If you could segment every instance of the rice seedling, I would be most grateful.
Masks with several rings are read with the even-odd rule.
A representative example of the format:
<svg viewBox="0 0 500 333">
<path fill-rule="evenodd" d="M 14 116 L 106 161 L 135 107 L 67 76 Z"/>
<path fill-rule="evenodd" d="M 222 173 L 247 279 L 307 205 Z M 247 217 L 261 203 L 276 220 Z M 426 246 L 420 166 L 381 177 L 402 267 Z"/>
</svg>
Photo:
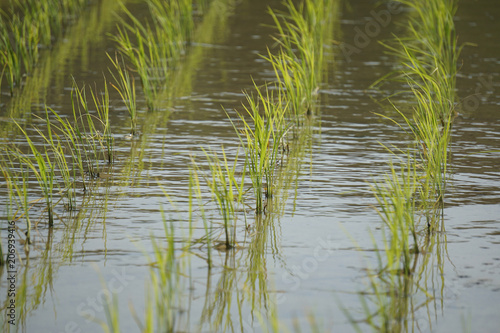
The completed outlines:
<svg viewBox="0 0 500 333">
<path fill-rule="evenodd" d="M 16 124 L 24 135 L 31 150 L 32 157 L 25 155 L 19 150 L 13 152 L 17 155 L 21 162 L 28 166 L 34 174 L 42 191 L 46 204 L 46 208 L 48 216 L 48 221 L 49 227 L 52 227 L 54 223 L 53 214 L 53 201 L 54 189 L 56 185 L 55 175 L 56 169 L 56 163 L 54 155 L 56 155 L 61 152 L 52 150 L 44 146 L 43 150 L 39 150 L 24 128 L 16 122 Z M 36 128 L 36 132 L 43 137 L 45 141 L 52 141 L 51 133 L 49 127 L 49 133 L 47 136 L 40 130 Z"/>
<path fill-rule="evenodd" d="M 124 102 L 127 108 L 130 117 L 131 127 L 131 135 L 134 136 L 137 134 L 137 108 L 136 99 L 135 80 L 128 70 L 124 68 L 124 64 L 123 57 L 120 65 L 117 55 L 114 61 L 108 53 L 107 55 L 112 63 L 114 68 L 118 72 L 118 77 L 110 70 L 111 75 L 115 81 L 115 84 L 111 84 L 117 91 Z"/>
<path fill-rule="evenodd" d="M 284 98 L 281 92 L 278 91 L 277 96 L 274 96 L 274 92 L 266 89 L 264 94 L 255 84 L 257 94 L 256 98 L 246 93 L 246 100 L 248 105 L 243 104 L 244 113 L 238 113 L 239 119 L 243 125 L 242 129 L 238 128 L 236 124 L 231 120 L 238 136 L 245 150 L 247 170 L 249 176 L 252 182 L 256 201 L 256 213 L 262 213 L 264 210 L 264 198 L 273 196 L 275 176 L 275 170 L 279 159 L 279 155 L 283 150 L 284 141 L 288 126 L 285 121 L 285 115 L 290 104 Z M 246 121 L 249 116 L 251 121 Z"/>
<path fill-rule="evenodd" d="M 229 164 L 225 149 L 221 147 L 222 158 L 220 159 L 215 151 L 202 149 L 207 160 L 209 170 L 209 174 L 204 174 L 203 176 L 211 192 L 220 214 L 222 216 L 225 240 L 224 245 L 227 250 L 235 247 L 236 239 L 236 211 L 238 207 L 242 205 L 244 190 L 243 190 L 245 174 L 243 170 L 240 181 L 237 178 L 238 153 L 232 165 Z M 196 175 L 200 172 L 199 166 L 193 160 L 194 168 Z"/>
<path fill-rule="evenodd" d="M 378 212 L 389 231 L 390 239 L 384 238 L 384 244 L 386 269 L 393 274 L 398 274 L 402 273 L 408 275 L 412 273 L 412 254 L 418 253 L 418 243 L 415 219 L 415 202 L 418 191 L 418 183 L 416 167 L 409 156 L 407 162 L 399 166 L 400 170 L 399 173 L 391 162 L 390 167 L 390 174 L 385 176 L 384 182 L 373 185 L 372 189 L 379 205 Z"/>
<path fill-rule="evenodd" d="M 189 210 L 190 232 L 194 229 L 192 227 L 193 215 L 194 209 L 193 202 L 196 197 L 197 203 L 200 211 L 200 215 L 204 226 L 205 236 L 203 240 L 206 244 L 207 248 L 207 260 L 208 268 L 211 269 L 212 265 L 212 236 L 214 231 L 213 224 L 209 222 L 205 215 L 204 207 L 200 183 L 199 171 L 195 161 L 192 156 L 192 168 L 190 169 L 189 188 Z M 198 241 L 194 242 L 192 240 L 192 235 L 191 232 L 189 238 L 193 244 L 198 243 Z"/>
<path fill-rule="evenodd" d="M 71 144 L 72 148 L 77 148 L 73 156 L 76 163 L 82 163 L 79 168 L 85 166 L 85 171 L 92 178 L 97 178 L 99 175 L 99 169 L 100 161 L 104 160 L 110 165 L 113 161 L 113 138 L 111 134 L 109 120 L 109 94 L 106 86 L 102 99 L 98 98 L 97 94 L 90 90 L 92 100 L 94 104 L 96 114 L 92 113 L 90 108 L 85 86 L 80 89 L 74 81 L 71 97 L 72 101 L 74 123 L 72 124 L 67 121 L 62 129 L 66 129 L 66 134 Z"/>
</svg>

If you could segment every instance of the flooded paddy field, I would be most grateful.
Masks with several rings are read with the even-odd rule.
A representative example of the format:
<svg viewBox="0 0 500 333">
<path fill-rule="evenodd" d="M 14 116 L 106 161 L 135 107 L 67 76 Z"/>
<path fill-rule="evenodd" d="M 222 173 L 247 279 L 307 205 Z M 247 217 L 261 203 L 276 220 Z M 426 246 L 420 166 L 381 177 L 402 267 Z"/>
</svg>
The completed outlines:
<svg viewBox="0 0 500 333">
<path fill-rule="evenodd" d="M 444 151 L 444 181 L 438 182 L 437 200 L 416 189 L 432 176 L 421 171 L 430 144 L 421 146 L 404 120 L 417 104 L 407 81 L 387 80 L 373 87 L 374 83 L 404 66 L 400 58 L 379 42 L 391 43 L 395 36 L 408 37 L 409 20 L 418 20 L 415 10 L 398 2 L 354 1 L 330 1 L 329 30 L 322 42 L 324 58 L 315 83 L 299 101 L 303 112 L 285 114 L 282 119 L 264 113 L 264 104 L 292 109 L 291 90 L 272 84 L 278 79 L 268 52 L 279 54 L 281 36 L 268 9 L 284 14 L 291 8 L 281 1 L 220 0 L 197 1 L 191 11 L 194 23 L 178 53 L 170 53 L 168 80 L 148 72 L 150 82 L 160 82 L 162 87 L 147 96 L 139 70 L 113 38 L 135 21 L 155 23 L 146 1 L 126 1 L 126 8 L 113 0 L 94 1 L 68 23 L 52 46 L 40 49 L 39 60 L 11 91 L 4 71 L 0 103 L 2 171 L 0 187 L 1 247 L 6 264 L 0 268 L 1 323 L 4 332 L 285 332 L 289 331 L 346 332 L 496 332 L 500 323 L 497 305 L 500 299 L 500 97 L 500 48 L 498 41 L 500 9 L 487 1 L 460 0 L 452 19 L 459 45 L 466 44 L 459 54 L 454 76 L 449 120 L 449 142 Z M 404 221 L 413 221 L 415 228 L 404 229 L 403 252 L 393 248 L 397 232 L 384 222 L 378 186 L 387 174 L 404 172 L 408 154 L 417 175 L 402 190 L 415 189 L 405 200 Z M 259 98 L 258 91 L 265 91 L 257 114 L 265 114 L 263 132 L 271 134 L 263 144 L 257 138 L 256 122 L 246 110 L 250 100 Z M 54 166 L 51 201 L 39 177 L 42 164 L 33 154 L 34 148 Z M 271 176 L 256 177 L 249 169 L 253 157 L 264 164 L 264 152 L 272 146 Z M 123 58 L 122 71 L 134 81 L 135 105 L 120 84 L 118 69 L 112 63 Z M 62 134 L 63 123 L 70 124 L 82 134 L 78 146 Z M 220 161 L 225 179 L 215 177 L 214 162 Z M 67 177 L 57 156 L 64 156 L 69 165 Z M 97 112 L 109 108 L 107 121 Z M 305 13 L 299 1 L 291 2 Z M 255 155 L 247 152 L 258 145 Z M 53 133 L 52 147 L 47 139 Z"/>
</svg>

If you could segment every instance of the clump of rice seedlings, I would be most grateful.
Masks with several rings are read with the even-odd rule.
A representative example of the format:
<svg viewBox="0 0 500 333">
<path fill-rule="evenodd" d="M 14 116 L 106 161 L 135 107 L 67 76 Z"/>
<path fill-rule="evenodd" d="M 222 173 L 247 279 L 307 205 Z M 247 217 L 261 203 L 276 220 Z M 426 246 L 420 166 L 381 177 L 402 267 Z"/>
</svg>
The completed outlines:
<svg viewBox="0 0 500 333">
<path fill-rule="evenodd" d="M 109 120 L 109 94 L 106 87 L 102 98 L 100 99 L 94 91 L 90 89 L 91 98 L 90 102 L 88 97 L 85 86 L 80 89 L 74 81 L 72 94 L 73 124 L 67 120 L 64 128 L 71 144 L 72 148 L 76 148 L 75 163 L 84 163 L 78 167 L 83 166 L 87 174 L 92 178 L 99 178 L 99 167 L 102 161 L 108 164 L 113 163 L 114 145 L 113 138 L 111 134 Z M 90 106 L 92 100 L 95 109 L 93 112 Z"/>
<path fill-rule="evenodd" d="M 133 136 L 137 134 L 137 108 L 136 99 L 135 80 L 128 70 L 125 69 L 123 59 L 120 65 L 117 57 L 113 60 L 108 53 L 108 57 L 112 63 L 114 68 L 118 74 L 116 77 L 112 70 L 109 70 L 115 82 L 116 83 L 111 85 L 116 89 L 126 106 L 130 117 L 131 127 L 131 135 Z"/>
<path fill-rule="evenodd" d="M 86 182 L 87 174 L 92 178 L 97 178 L 99 171 L 99 160 L 102 156 L 110 165 L 113 161 L 113 154 L 114 144 L 108 120 L 109 108 L 109 96 L 106 85 L 101 99 L 90 89 L 91 95 L 95 109 L 95 116 L 89 112 L 85 86 L 80 90 L 74 81 L 74 89 L 72 93 L 73 111 L 73 123 L 67 118 L 63 119 L 53 110 L 46 108 L 46 120 L 47 128 L 53 132 L 46 144 L 61 153 L 55 155 L 58 174 L 64 185 L 59 191 L 67 200 L 65 206 L 68 211 L 76 210 L 76 194 L 81 181 L 84 193 L 87 189 Z M 52 125 L 50 117 L 51 116 L 56 120 Z M 77 105 L 83 106 L 83 112 Z M 96 123 L 100 125 L 98 130 Z M 107 153 L 99 153 L 103 150 Z"/>
<path fill-rule="evenodd" d="M 185 53 L 187 44 L 190 40 L 194 25 L 192 15 L 193 9 L 191 0 L 178 0 L 172 1 L 148 0 L 147 2 L 152 19 L 152 23 L 142 23 L 122 4 L 122 9 L 131 23 L 122 20 L 118 28 L 118 34 L 112 38 L 117 42 L 119 52 L 129 61 L 133 68 L 138 74 L 149 111 L 157 109 L 155 104 L 159 95 L 167 87 L 172 70 L 176 67 L 178 61 Z"/>
<path fill-rule="evenodd" d="M 288 125 L 285 120 L 285 115 L 289 106 L 288 102 L 284 98 L 282 93 L 278 91 L 276 97 L 273 90 L 265 89 L 265 94 L 255 85 L 257 93 L 256 97 L 246 94 L 247 105 L 243 104 L 245 112 L 237 114 L 244 128 L 240 128 L 233 122 L 236 132 L 245 150 L 247 170 L 249 176 L 252 182 L 256 201 L 256 213 L 260 213 L 264 212 L 264 200 L 267 196 L 272 198 L 275 184 L 275 172 L 283 147 L 285 136 L 288 129 Z"/>
<path fill-rule="evenodd" d="M 385 270 L 387 270 L 393 274 L 403 274 L 408 275 L 412 273 L 412 254 L 418 253 L 418 243 L 415 219 L 415 203 L 418 192 L 418 179 L 416 167 L 409 156 L 407 163 L 399 165 L 399 172 L 391 162 L 390 167 L 390 173 L 386 175 L 384 181 L 379 183 L 375 183 L 372 188 L 378 203 L 378 212 L 389 232 L 389 239 L 384 237 L 384 249 L 386 266 Z"/>
<path fill-rule="evenodd" d="M 234 162 L 230 164 L 227 157 L 226 152 L 222 146 L 222 157 L 221 159 L 215 151 L 202 149 L 207 160 L 208 166 L 208 173 L 202 174 L 212 194 L 213 199 L 218 207 L 219 212 L 222 217 L 223 221 L 224 237 L 225 235 L 224 247 L 228 250 L 235 247 L 236 239 L 236 213 L 238 206 L 242 205 L 244 190 L 243 188 L 245 175 L 244 169 L 241 175 L 241 179 L 237 179 L 238 153 L 236 156 Z M 193 160 L 194 166 L 194 170 L 196 178 L 201 171 L 199 167 Z"/>
<path fill-rule="evenodd" d="M 20 150 L 14 151 L 20 161 L 29 167 L 36 177 L 46 203 L 46 209 L 48 216 L 48 221 L 49 227 L 52 227 L 54 223 L 53 214 L 53 197 L 56 184 L 55 174 L 56 172 L 56 155 L 61 153 L 60 146 L 56 147 L 49 147 L 45 146 L 40 150 L 34 143 L 26 130 L 17 123 L 16 124 L 24 135 L 30 148 L 31 156 L 23 154 Z M 49 134 L 45 135 L 40 129 L 35 129 L 37 134 L 43 137 L 44 141 L 52 142 L 52 134 L 50 128 L 48 128 Z"/>
<path fill-rule="evenodd" d="M 288 116 L 293 119 L 300 115 L 310 112 L 310 108 L 309 104 L 313 101 L 312 96 L 307 97 L 311 85 L 315 85 L 310 81 L 313 76 L 308 76 L 304 68 L 296 59 L 292 58 L 282 50 L 280 50 L 278 55 L 269 54 L 265 59 L 269 61 L 272 65 L 279 83 L 283 90 L 286 91 L 287 97 L 291 105 Z"/>
<path fill-rule="evenodd" d="M 436 106 L 434 102 L 429 100 L 433 92 L 432 90 L 411 88 L 417 100 L 417 104 L 413 109 L 413 115 L 411 119 L 400 112 L 405 122 L 410 129 L 410 133 L 415 137 L 416 141 L 422 176 L 420 182 L 421 185 L 419 191 L 422 205 L 422 209 L 429 212 L 431 217 L 433 211 L 439 210 L 443 202 L 446 189 L 447 166 L 449 150 L 448 148 L 451 137 L 451 125 L 452 121 L 450 112 L 444 122 L 436 115 Z M 428 227 L 431 228 L 430 221 Z"/>
</svg>

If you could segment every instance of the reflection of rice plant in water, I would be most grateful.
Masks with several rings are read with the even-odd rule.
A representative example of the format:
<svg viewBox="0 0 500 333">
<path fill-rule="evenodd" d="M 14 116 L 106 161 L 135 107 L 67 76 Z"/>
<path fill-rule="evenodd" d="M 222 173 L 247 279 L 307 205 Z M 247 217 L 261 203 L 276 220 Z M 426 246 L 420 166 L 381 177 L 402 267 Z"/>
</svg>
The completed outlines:
<svg viewBox="0 0 500 333">
<path fill-rule="evenodd" d="M 144 318 L 142 321 L 137 313 L 135 308 L 131 305 L 131 312 L 141 332 L 153 333 L 154 332 L 177 332 L 178 318 L 182 312 L 182 292 L 185 287 L 182 283 L 181 279 L 184 274 L 185 257 L 186 253 L 176 254 L 173 224 L 167 222 L 163 216 L 166 243 L 161 242 L 154 237 L 151 238 L 153 249 L 153 255 L 145 254 L 147 260 L 150 267 L 148 284 L 146 296 L 146 303 L 144 311 Z M 118 299 L 115 293 L 111 297 L 107 296 L 103 305 L 106 318 L 106 322 L 98 320 L 100 324 L 105 332 L 120 332 L 119 318 Z M 104 289 L 108 290 L 106 283 L 102 278 L 101 281 Z"/>
</svg>

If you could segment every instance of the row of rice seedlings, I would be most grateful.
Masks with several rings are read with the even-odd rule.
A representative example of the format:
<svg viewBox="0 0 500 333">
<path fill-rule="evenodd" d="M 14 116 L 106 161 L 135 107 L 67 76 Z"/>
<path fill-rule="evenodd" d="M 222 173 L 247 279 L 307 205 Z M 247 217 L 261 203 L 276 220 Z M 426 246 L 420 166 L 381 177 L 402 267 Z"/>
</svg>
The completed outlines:
<svg viewBox="0 0 500 333">
<path fill-rule="evenodd" d="M 424 303 L 434 298 L 422 289 L 421 283 L 413 281 L 414 274 L 425 271 L 425 267 L 417 268 L 417 259 L 420 252 L 419 244 L 417 214 L 422 211 L 427 219 L 427 237 L 436 230 L 446 188 L 447 167 L 452 123 L 454 115 L 455 87 L 457 68 L 457 60 L 461 49 L 456 47 L 456 39 L 453 21 L 456 5 L 454 1 L 440 0 L 411 2 L 401 1 L 415 10 L 417 17 L 410 17 L 409 38 L 396 38 L 395 45 L 386 45 L 401 61 L 403 68 L 390 76 L 405 83 L 414 97 L 413 116 L 406 116 L 396 105 L 392 105 L 404 120 L 410 134 L 415 138 L 417 148 L 414 156 L 407 155 L 406 162 L 402 161 L 398 166 L 399 170 L 390 162 L 390 173 L 381 184 L 376 184 L 372 188 L 379 205 L 379 213 L 387 227 L 388 233 L 383 232 L 383 255 L 378 254 L 378 271 L 376 276 L 370 276 L 370 286 L 376 311 L 375 315 L 371 315 L 369 307 L 364 303 L 369 325 L 376 331 L 401 331 L 408 328 L 409 302 L 413 303 L 415 293 L 419 291 L 425 294 Z M 373 316 L 379 317 L 379 324 L 375 324 Z M 414 286 L 419 290 L 411 291 Z"/>
<path fill-rule="evenodd" d="M 280 154 L 286 150 L 286 135 L 298 115 L 311 112 L 314 96 L 318 90 L 324 68 L 324 46 L 331 38 L 333 32 L 334 16 L 337 9 L 338 1 L 330 0 L 307 0 L 297 6 L 291 1 L 284 2 L 289 13 L 277 13 L 270 9 L 269 11 L 275 23 L 279 36 L 276 40 L 280 46 L 279 55 L 273 55 L 270 51 L 264 58 L 270 62 L 274 68 L 278 87 L 265 87 L 264 91 L 254 83 L 255 89 L 255 96 L 246 93 L 246 104 L 243 104 L 244 112 L 238 113 L 239 121 L 243 126 L 239 128 L 237 124 L 233 122 L 235 130 L 245 151 L 248 176 L 252 182 L 256 203 L 255 211 L 259 214 L 266 210 L 265 199 L 272 198 L 275 188 L 276 168 L 280 159 Z"/>
<path fill-rule="evenodd" d="M 383 212 L 389 211 L 394 219 L 398 221 L 398 211 L 393 207 L 394 200 L 408 200 L 413 205 L 417 199 L 420 204 L 418 208 L 408 207 L 408 214 L 414 215 L 418 211 L 426 212 L 428 230 L 434 229 L 435 213 L 441 209 L 446 187 L 447 168 L 452 121 L 454 116 L 455 84 L 458 56 L 461 50 L 456 48 L 456 40 L 453 22 L 453 15 L 456 10 L 456 5 L 453 1 L 433 0 L 429 6 L 419 6 L 409 2 L 404 2 L 416 10 L 417 17 L 410 17 L 409 37 L 403 39 L 397 38 L 394 46 L 386 44 L 390 51 L 401 59 L 403 67 L 393 78 L 405 82 L 414 97 L 414 104 L 412 116 L 406 116 L 396 105 L 391 104 L 401 116 L 409 130 L 404 130 L 414 137 L 417 147 L 415 157 L 407 159 L 407 163 L 401 163 L 401 170 L 413 170 L 411 179 L 402 183 L 394 181 L 394 177 L 385 181 L 387 187 L 392 189 L 390 193 L 391 201 L 381 200 L 380 186 L 375 186 L 374 191 Z M 407 223 L 415 244 L 417 244 L 414 217 L 407 215 Z M 411 249 L 407 245 L 403 253 L 403 270 L 407 271 L 407 259 Z M 389 224 L 392 239 L 397 238 L 396 230 L 397 223 Z M 413 193 L 406 192 L 405 187 L 411 186 Z M 391 169 L 394 175 L 394 167 L 391 163 Z M 411 193 L 411 198 L 403 195 Z M 434 22 L 441 22 L 438 26 Z M 383 220 L 387 222 L 387 216 Z"/>
<path fill-rule="evenodd" d="M 339 11 L 339 0 L 306 0 L 297 5 L 290 0 L 284 2 L 287 12 L 277 12 L 269 9 L 279 35 L 274 38 L 280 47 L 280 52 L 276 55 L 269 54 L 263 57 L 271 63 L 276 74 L 280 87 L 286 91 L 291 104 L 291 115 L 296 116 L 306 113 L 310 114 L 314 108 L 314 104 L 320 83 L 324 80 L 325 54 L 325 44 L 332 42 L 335 18 Z"/>
<path fill-rule="evenodd" d="M 0 12 L 0 65 L 7 80 L 11 95 L 13 95 L 15 87 L 19 86 L 24 73 L 31 74 L 39 58 L 39 48 L 43 47 L 50 48 L 60 36 L 65 25 L 69 23 L 88 3 L 84 0 L 59 0 L 41 1 L 33 0 L 25 1 L 17 0 L 12 2 L 9 10 Z"/>
<path fill-rule="evenodd" d="M 38 58 L 38 46 L 39 38 L 36 30 L 31 30 L 25 20 L 15 14 L 9 21 L 7 17 L 11 14 L 1 13 L 0 22 L 0 65 L 2 68 L 2 78 L 5 77 L 10 90 L 10 94 L 13 95 L 15 87 L 19 85 L 22 77 L 23 70 L 28 72 L 31 71 Z"/>
<path fill-rule="evenodd" d="M 177 63 L 186 50 L 186 45 L 190 41 L 194 26 L 193 15 L 193 6 L 191 0 L 175 0 L 169 1 L 147 0 L 152 20 L 151 24 L 141 22 L 122 4 L 122 9 L 130 23 L 124 18 L 117 27 L 118 31 L 117 35 L 111 37 L 117 43 L 119 52 L 129 61 L 134 71 L 138 73 L 146 102 L 149 110 L 157 110 L 156 103 L 159 97 L 167 88 L 171 74 Z"/>
<path fill-rule="evenodd" d="M 219 210 L 222 216 L 226 216 L 224 226 L 225 241 L 224 246 L 229 249 L 235 246 L 235 230 L 230 231 L 231 227 L 235 227 L 229 216 L 234 216 L 236 208 L 234 203 L 221 196 L 222 192 L 228 191 L 228 196 L 241 200 L 241 183 L 236 181 L 236 159 L 231 167 L 224 149 L 222 160 L 215 151 L 203 150 L 213 174 L 204 173 L 198 163 L 193 160 L 190 171 L 189 184 L 189 226 L 188 248 L 194 244 L 207 243 L 208 268 L 212 268 L 212 243 L 214 238 L 214 226 L 205 215 L 202 180 L 205 180 L 214 191 L 213 195 L 216 202 L 220 203 Z M 142 332 L 169 332 L 177 330 L 177 314 L 181 312 L 179 306 L 181 302 L 180 293 L 184 290 L 180 280 L 183 275 L 183 266 L 184 251 L 180 256 L 176 256 L 174 233 L 173 225 L 167 223 L 163 216 L 166 246 L 161 246 L 156 239 L 152 238 L 154 252 L 152 256 L 146 254 L 150 267 L 150 281 L 146 299 L 146 306 L 143 321 L 132 308 L 132 314 Z M 115 38 L 124 50 L 119 51 L 132 63 L 133 69 L 138 73 L 149 108 L 153 110 L 157 93 L 154 89 L 163 89 L 163 87 L 144 87 L 150 82 L 152 78 L 167 77 L 171 68 L 161 65 L 162 58 L 148 58 L 149 52 L 147 42 L 156 32 L 148 26 L 141 23 L 124 7 L 132 24 L 124 26 Z M 120 332 L 117 299 L 114 295 L 111 299 L 107 299 L 105 305 L 106 322 L 100 322 L 105 332 Z M 125 86 L 131 93 L 133 85 L 132 80 L 127 81 L 127 75 L 131 77 L 129 69 L 120 64 L 122 71 L 118 70 L 119 76 L 114 77 L 117 90 L 126 91 Z M 199 240 L 192 239 L 195 203 L 198 207 L 198 212 L 204 224 L 205 236 Z M 215 17 L 221 15 L 220 9 L 229 6 L 228 1 L 214 1 L 208 10 Z M 137 45 L 145 48 L 139 51 L 130 40 L 129 33 L 138 40 Z M 199 0 L 197 8 L 205 10 L 206 5 L 205 0 Z M 167 45 L 154 46 L 163 48 L 154 50 L 158 54 L 167 50 Z M 149 68 L 155 62 L 161 66 Z M 162 75 L 159 71 L 155 75 L 154 70 L 158 71 L 165 70 Z M 120 93 L 125 101 L 127 95 Z M 169 2 L 165 2 L 160 6 L 167 6 Z M 159 44 L 165 44 L 166 40 L 161 40 Z M 115 65 L 119 63 L 111 59 Z M 153 93 L 148 97 L 148 91 Z M 225 183 L 229 188 L 220 184 Z M 212 18 L 210 22 L 215 25 Z"/>
<path fill-rule="evenodd" d="M 409 30 L 409 37 L 397 39 L 394 45 L 385 44 L 391 53 L 397 56 L 401 61 L 403 68 L 392 75 L 392 79 L 399 80 L 408 85 L 416 101 L 412 116 L 407 118 L 396 106 L 395 108 L 402 116 L 417 144 L 420 152 L 420 161 L 423 167 L 424 180 L 421 192 L 424 209 L 429 208 L 439 208 L 443 200 L 446 186 L 447 160 L 451 129 L 453 120 L 457 113 L 455 109 L 456 92 L 455 87 L 456 76 L 458 69 L 458 60 L 462 47 L 457 47 L 457 39 L 453 19 L 457 6 L 456 1 L 433 0 L 433 1 L 418 2 L 402 1 L 413 10 L 416 16 L 410 18 Z"/>
<path fill-rule="evenodd" d="M 325 66 L 325 45 L 332 40 L 334 29 L 335 17 L 338 13 L 339 0 L 306 0 L 297 5 L 290 0 L 286 0 L 284 4 L 287 12 L 276 12 L 269 8 L 269 12 L 273 19 L 279 36 L 274 38 L 280 47 L 277 55 L 272 54 L 268 49 L 268 56 L 262 56 L 273 65 L 277 83 L 274 87 L 265 87 L 265 93 L 255 85 L 256 97 L 247 94 L 247 105 L 242 105 L 245 112 L 238 114 L 244 129 L 235 129 L 246 152 L 249 177 L 252 181 L 256 202 L 256 213 L 262 213 L 265 209 L 264 198 L 271 198 L 275 189 L 276 166 L 278 165 L 280 153 L 287 151 L 286 134 L 297 122 L 299 115 L 311 114 L 319 85 L 323 78 Z M 246 120 L 249 115 L 251 122 Z"/>
<path fill-rule="evenodd" d="M 287 122 L 286 117 L 290 103 L 281 90 L 266 87 L 262 90 L 255 84 L 256 91 L 255 95 L 246 94 L 246 102 L 243 106 L 244 112 L 238 114 L 238 120 L 231 120 L 239 139 L 245 150 L 245 168 L 240 172 L 241 176 L 237 180 L 238 154 L 233 163 L 229 163 L 225 148 L 221 149 L 222 159 L 215 151 L 208 149 L 202 149 L 207 160 L 208 168 L 208 173 L 202 172 L 200 165 L 193 161 L 192 168 L 190 172 L 190 219 L 192 219 L 192 202 L 196 198 L 200 207 L 206 235 L 202 241 L 208 243 L 208 255 L 209 269 L 212 265 L 211 256 L 214 231 L 213 224 L 208 222 L 204 214 L 200 178 L 204 179 L 223 219 L 225 242 L 216 248 L 227 250 L 234 248 L 236 244 L 236 209 L 243 204 L 244 187 L 246 174 L 250 178 L 256 199 L 256 205 L 257 219 L 259 220 L 266 208 L 265 198 L 275 198 L 279 189 L 275 189 L 278 163 L 283 162 L 283 154 L 287 149 L 286 136 L 291 124 Z M 221 329 L 226 304 L 232 302 L 227 297 L 227 290 L 234 289 L 236 268 L 224 273 L 221 279 L 223 288 L 219 300 L 209 303 L 209 308 L 206 313 L 218 312 L 212 326 Z M 146 313 L 146 324 L 140 326 L 145 331 L 151 331 L 146 327 L 152 327 L 155 313 L 153 307 L 148 307 Z M 252 252 L 252 256 L 258 255 L 257 252 L 263 253 L 265 238 L 257 237 L 256 250 Z M 274 311 L 271 317 L 273 330 L 277 330 L 278 324 L 276 313 Z M 162 307 L 160 312 L 156 312 L 157 319 L 171 311 Z M 109 316 L 107 327 L 114 327 L 115 316 Z M 161 282 L 162 288 L 169 285 L 172 281 L 166 280 Z M 256 283 L 255 276 L 249 276 L 249 282 Z M 227 259 L 236 252 L 225 252 Z M 267 223 L 255 221 L 261 228 Z M 171 304 L 169 300 L 163 300 L 164 304 Z M 283 177 L 279 177 L 279 181 L 284 182 Z M 258 271 L 265 272 L 261 266 Z M 170 276 L 175 280 L 179 276 Z M 217 310 L 217 303 L 222 307 Z M 165 324 L 172 320 L 164 320 Z M 114 310 L 110 302 L 110 309 Z M 265 231 L 258 234 L 264 235 Z M 262 274 L 261 279 L 266 279 Z M 170 293 L 170 298 L 175 294 Z M 224 263 L 229 267 L 230 263 Z M 265 215 L 270 218 L 271 214 Z"/>
</svg>

